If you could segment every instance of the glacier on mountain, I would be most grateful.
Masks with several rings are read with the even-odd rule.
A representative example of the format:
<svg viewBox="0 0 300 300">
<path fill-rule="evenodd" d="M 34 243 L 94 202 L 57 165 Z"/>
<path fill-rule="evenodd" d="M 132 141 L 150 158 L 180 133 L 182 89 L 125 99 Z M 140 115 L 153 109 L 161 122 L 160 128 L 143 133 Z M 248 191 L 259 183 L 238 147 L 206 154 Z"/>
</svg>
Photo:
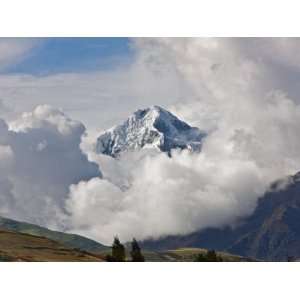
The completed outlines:
<svg viewBox="0 0 300 300">
<path fill-rule="evenodd" d="M 198 152 L 201 150 L 202 140 L 206 134 L 196 127 L 192 127 L 186 123 L 180 120 L 175 116 L 166 110 L 158 106 L 153 106 L 149 108 L 138 110 L 123 123 L 108 130 L 98 137 L 96 145 L 96 152 L 115 157 L 119 157 L 123 152 L 134 151 L 146 148 L 152 148 L 157 149 L 170 155 L 172 149 L 187 149 L 193 152 Z"/>
</svg>

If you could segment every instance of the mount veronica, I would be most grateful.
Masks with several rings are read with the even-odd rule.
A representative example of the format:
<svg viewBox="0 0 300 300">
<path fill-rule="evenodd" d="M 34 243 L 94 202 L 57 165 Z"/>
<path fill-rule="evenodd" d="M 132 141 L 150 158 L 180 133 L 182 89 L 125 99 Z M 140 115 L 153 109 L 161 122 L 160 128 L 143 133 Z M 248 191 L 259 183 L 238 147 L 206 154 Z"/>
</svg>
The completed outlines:
<svg viewBox="0 0 300 300">
<path fill-rule="evenodd" d="M 123 152 L 134 151 L 145 148 L 156 149 L 163 152 L 167 152 L 171 156 L 171 149 L 187 149 L 193 152 L 197 152 L 201 150 L 202 139 L 204 138 L 206 134 L 196 127 L 192 127 L 169 112 L 158 106 L 154 106 L 149 108 L 137 111 L 123 123 L 108 130 L 98 137 L 96 145 L 96 152 L 115 157 L 119 157 Z"/>
</svg>

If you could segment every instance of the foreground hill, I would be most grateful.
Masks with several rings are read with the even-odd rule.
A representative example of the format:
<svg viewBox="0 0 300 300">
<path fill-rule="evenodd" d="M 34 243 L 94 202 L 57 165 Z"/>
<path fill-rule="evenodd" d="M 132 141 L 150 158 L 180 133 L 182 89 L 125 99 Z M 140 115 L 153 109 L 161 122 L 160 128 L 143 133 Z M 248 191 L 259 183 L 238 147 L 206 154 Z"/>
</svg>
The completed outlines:
<svg viewBox="0 0 300 300">
<path fill-rule="evenodd" d="M 83 251 L 93 252 L 94 253 L 98 253 L 107 248 L 107 247 L 95 241 L 79 235 L 73 234 L 69 234 L 61 232 L 50 230 L 46 228 L 25 222 L 21 222 L 6 218 L 0 217 L 0 229 L 18 232 L 20 233 L 24 233 L 37 236 L 45 237 L 52 240 L 56 241 L 62 244 L 67 247 L 79 249 Z"/>
<path fill-rule="evenodd" d="M 158 252 L 144 251 L 143 254 L 146 261 L 153 262 L 194 262 L 197 255 L 200 254 L 205 254 L 207 251 L 207 249 L 199 248 L 178 248 L 178 249 L 162 251 Z M 220 251 L 217 251 L 216 254 L 221 258 L 223 262 L 247 262 L 256 261 L 256 260 L 249 258 Z"/>
<path fill-rule="evenodd" d="M 65 246 L 57 242 L 44 237 L 40 237 L 22 233 L 0 230 L 0 261 L 14 261 L 47 262 L 94 262 L 103 261 L 101 256 L 83 251 L 73 249 Z"/>
<path fill-rule="evenodd" d="M 267 193 L 259 200 L 255 212 L 248 218 L 241 220 L 241 225 L 233 229 L 229 227 L 221 229 L 207 229 L 185 236 L 171 236 L 155 241 L 147 241 L 142 244 L 142 247 L 158 251 L 180 247 L 199 247 L 211 249 L 212 248 L 221 251 L 226 251 L 240 255 L 253 258 L 271 261 L 285 261 L 290 257 L 296 259 L 300 258 L 300 172 L 284 181 L 286 187 L 278 188 L 283 185 L 282 181 L 275 183 Z"/>
</svg>

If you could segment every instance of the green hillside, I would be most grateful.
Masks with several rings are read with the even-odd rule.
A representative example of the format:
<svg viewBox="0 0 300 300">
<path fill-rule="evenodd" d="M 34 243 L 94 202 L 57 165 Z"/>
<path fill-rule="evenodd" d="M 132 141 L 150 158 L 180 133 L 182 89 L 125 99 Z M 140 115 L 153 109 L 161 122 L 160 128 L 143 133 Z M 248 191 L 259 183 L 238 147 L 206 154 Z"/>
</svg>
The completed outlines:
<svg viewBox="0 0 300 300">
<path fill-rule="evenodd" d="M 99 262 L 104 260 L 101 255 L 92 254 L 87 252 L 74 249 L 67 247 L 60 243 L 46 238 L 17 232 L 0 230 L 0 261 L 47 262 Z"/>
<path fill-rule="evenodd" d="M 66 233 L 50 230 L 46 228 L 32 224 L 27 223 L 25 222 L 21 222 L 6 218 L 0 217 L 0 229 L 18 232 L 20 233 L 24 233 L 37 236 L 45 237 L 52 240 L 56 241 L 62 244 L 67 247 L 78 249 L 89 252 L 98 253 L 102 251 L 107 248 L 107 247 L 95 241 L 85 237 L 79 235 Z"/>
<path fill-rule="evenodd" d="M 150 261 L 177 262 L 194 262 L 198 254 L 205 254 L 207 251 L 207 249 L 199 248 L 178 248 L 178 249 L 162 251 L 160 252 L 156 252 L 144 251 L 143 253 L 145 257 L 146 261 Z M 226 252 L 220 252 L 216 251 L 217 255 L 221 258 L 223 262 L 239 262 L 254 261 L 254 260 L 244 257 L 236 255 L 231 254 Z"/>
</svg>

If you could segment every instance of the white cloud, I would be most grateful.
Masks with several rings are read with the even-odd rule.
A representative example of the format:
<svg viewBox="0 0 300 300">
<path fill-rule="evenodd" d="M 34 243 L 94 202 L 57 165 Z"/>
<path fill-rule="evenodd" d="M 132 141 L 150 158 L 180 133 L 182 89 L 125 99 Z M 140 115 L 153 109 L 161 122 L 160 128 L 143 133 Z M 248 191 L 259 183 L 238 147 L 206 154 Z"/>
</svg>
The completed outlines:
<svg viewBox="0 0 300 300">
<path fill-rule="evenodd" d="M 164 154 L 152 157 L 146 157 L 130 172 L 133 176 L 131 180 L 131 187 L 123 192 L 107 180 L 95 179 L 72 186 L 69 198 L 67 202 L 67 208 L 72 215 L 71 220 L 71 229 L 106 243 L 110 243 L 113 236 L 117 233 L 122 240 L 130 240 L 133 236 L 140 238 L 158 237 L 170 234 L 182 234 L 189 233 L 195 230 L 209 226 L 221 226 L 234 221 L 240 216 L 249 214 L 254 210 L 256 197 L 262 193 L 265 187 L 261 181 L 259 168 L 251 162 L 232 158 L 222 164 L 222 158 L 213 160 L 208 158 L 204 155 L 191 155 L 187 153 L 174 154 L 172 160 Z"/>
<path fill-rule="evenodd" d="M 4 165 L 5 169 L 1 168 L 0 181 L 5 192 L 0 194 L 0 210 L 2 215 L 48 226 L 58 226 L 64 215 L 64 205 L 63 200 L 66 196 L 70 185 L 99 175 L 98 166 L 89 162 L 80 149 L 81 136 L 85 133 L 85 127 L 79 122 L 71 120 L 60 111 L 47 106 L 39 106 L 32 112 L 23 114 L 21 118 L 12 123 L 9 130 L 8 125 L 1 119 L 0 128 L 0 166 Z"/>
</svg>

